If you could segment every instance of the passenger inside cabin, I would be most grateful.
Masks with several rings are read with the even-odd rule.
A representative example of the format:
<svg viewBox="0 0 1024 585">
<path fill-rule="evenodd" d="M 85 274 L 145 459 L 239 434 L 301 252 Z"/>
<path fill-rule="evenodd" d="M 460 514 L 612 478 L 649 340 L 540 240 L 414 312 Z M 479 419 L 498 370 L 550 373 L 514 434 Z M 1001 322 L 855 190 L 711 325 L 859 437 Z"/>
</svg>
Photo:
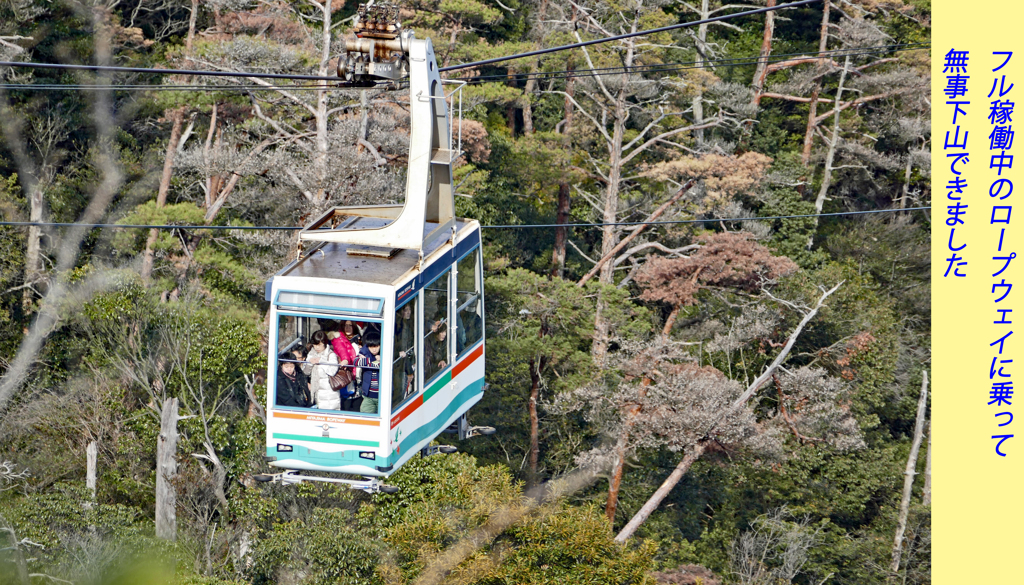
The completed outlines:
<svg viewBox="0 0 1024 585">
<path fill-rule="evenodd" d="M 457 341 L 457 352 L 461 354 L 467 344 L 471 345 L 477 342 L 482 336 L 482 321 L 477 311 L 478 300 L 475 300 L 460 312 L 459 311 L 457 324 L 459 333 Z"/>
<path fill-rule="evenodd" d="M 312 396 L 317 408 L 332 410 L 338 410 L 341 404 L 339 392 L 332 388 L 330 378 L 338 372 L 338 359 L 331 347 L 326 333 L 321 329 L 312 334 L 306 362 L 302 367 L 302 371 L 309 376 Z"/>
<path fill-rule="evenodd" d="M 303 407 L 308 407 L 312 404 L 307 377 L 302 371 L 297 368 L 295 362 L 286 360 L 296 360 L 296 355 L 291 352 L 284 352 L 279 357 L 280 362 L 276 382 L 276 402 L 278 406 Z"/>
<path fill-rule="evenodd" d="M 379 409 L 380 352 L 381 344 L 380 334 L 369 328 L 364 337 L 366 343 L 360 351 L 357 364 L 362 370 L 362 378 L 361 387 L 363 399 L 360 409 L 360 413 L 377 414 Z"/>
<path fill-rule="evenodd" d="M 331 339 L 331 346 L 338 359 L 340 367 L 338 372 L 343 372 L 350 377 L 350 381 L 346 386 L 338 388 L 340 399 L 340 410 L 358 412 L 363 398 L 358 393 L 356 364 L 359 348 L 350 341 L 349 335 L 356 329 L 350 320 L 343 322 L 335 322 L 328 335 Z"/>
<path fill-rule="evenodd" d="M 392 379 L 393 387 L 393 400 L 399 401 L 405 399 L 409 394 L 414 379 L 415 365 L 415 325 L 412 318 L 413 312 L 413 303 L 408 303 L 399 310 L 395 323 L 395 343 L 394 348 L 395 356 Z"/>
<path fill-rule="evenodd" d="M 447 324 L 443 321 L 439 320 L 434 322 L 431 327 L 427 340 L 424 351 L 426 378 L 430 377 L 442 370 L 447 366 L 448 357 L 447 334 Z"/>
</svg>

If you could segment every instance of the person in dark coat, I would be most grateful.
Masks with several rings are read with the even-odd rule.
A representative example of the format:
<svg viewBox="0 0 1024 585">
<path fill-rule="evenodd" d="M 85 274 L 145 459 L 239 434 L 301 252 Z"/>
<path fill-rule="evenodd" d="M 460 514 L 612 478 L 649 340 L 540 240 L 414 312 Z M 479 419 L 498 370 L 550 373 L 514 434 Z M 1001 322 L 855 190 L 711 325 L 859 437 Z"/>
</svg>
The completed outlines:
<svg viewBox="0 0 1024 585">
<path fill-rule="evenodd" d="M 308 379 L 300 369 L 296 368 L 296 363 L 289 361 L 282 361 L 277 372 L 276 392 L 277 406 L 310 407 L 311 403 Z M 281 360 L 292 360 L 296 357 L 289 352 L 279 356 Z"/>
<path fill-rule="evenodd" d="M 381 343 L 379 333 L 369 329 L 364 336 L 365 343 L 359 354 L 357 364 L 362 370 L 361 391 L 363 398 L 360 408 L 360 413 L 377 414 L 379 410 L 380 351 Z"/>
</svg>

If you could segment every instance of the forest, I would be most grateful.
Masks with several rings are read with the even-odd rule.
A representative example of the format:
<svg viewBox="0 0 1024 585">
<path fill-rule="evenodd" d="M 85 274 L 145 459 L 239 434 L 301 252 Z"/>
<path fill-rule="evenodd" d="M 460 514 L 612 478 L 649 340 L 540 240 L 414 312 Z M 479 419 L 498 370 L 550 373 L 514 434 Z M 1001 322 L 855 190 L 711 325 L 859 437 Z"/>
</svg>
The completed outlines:
<svg viewBox="0 0 1024 585">
<path fill-rule="evenodd" d="M 825 0 L 743 16 L 730 15 L 786 4 L 781 0 L 407 0 L 397 4 L 403 27 L 432 42 L 452 100 L 462 152 L 453 164 L 456 215 L 481 222 L 488 390 L 469 418 L 497 433 L 452 443 L 459 452 L 412 458 L 388 479 L 398 493 L 369 493 L 330 483 L 272 484 L 253 479 L 265 472 L 270 307 L 264 283 L 297 255 L 296 230 L 222 228 L 301 227 L 334 206 L 403 203 L 410 141 L 410 93 L 291 79 L 207 75 L 216 72 L 334 76 L 359 5 L 349 0 L 1 0 L 0 16 L 0 583 L 576 584 L 803 585 L 930 584 L 930 0 Z M 462 64 L 717 17 L 703 24 L 471 67 Z M 114 66 L 136 70 L 46 68 L 28 63 Z M 168 443 L 170 467 L 157 461 Z"/>
</svg>

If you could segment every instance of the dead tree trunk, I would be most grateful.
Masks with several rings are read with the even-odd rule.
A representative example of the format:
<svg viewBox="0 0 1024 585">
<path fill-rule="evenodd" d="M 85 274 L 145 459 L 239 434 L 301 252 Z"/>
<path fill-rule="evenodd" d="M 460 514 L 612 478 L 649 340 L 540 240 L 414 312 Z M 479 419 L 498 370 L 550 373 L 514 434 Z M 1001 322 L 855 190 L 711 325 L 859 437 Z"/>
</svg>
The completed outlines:
<svg viewBox="0 0 1024 585">
<path fill-rule="evenodd" d="M 912 171 L 912 164 L 913 158 L 908 151 L 903 187 L 899 207 L 901 209 L 905 209 L 906 207 L 909 196 L 909 190 Z"/>
<path fill-rule="evenodd" d="M 609 165 L 607 185 L 603 202 L 602 257 L 607 256 L 616 247 L 618 234 L 614 225 L 617 217 L 622 176 L 623 154 L 622 150 L 625 133 L 625 127 L 628 117 L 627 104 L 629 81 L 629 73 L 624 73 L 614 102 L 612 139 L 609 143 Z M 592 348 L 592 356 L 598 369 L 604 369 L 609 343 L 608 336 L 608 322 L 604 315 L 606 301 L 603 294 L 599 292 L 597 300 L 595 314 L 595 330 Z M 614 267 L 607 261 L 600 269 L 600 283 L 613 284 Z M 623 62 L 627 72 L 633 65 L 635 54 L 635 43 L 629 39 L 626 43 L 626 54 Z M 636 32 L 637 24 L 635 19 L 630 32 Z"/>
<path fill-rule="evenodd" d="M 753 78 L 753 84 L 754 93 L 753 104 L 755 108 L 759 107 L 766 79 L 768 68 L 768 59 L 771 53 L 773 35 L 775 26 L 774 19 L 775 11 L 770 11 L 765 13 L 765 20 L 763 41 L 758 61 Z M 772 7 L 776 6 L 776 0 L 767 0 L 767 6 Z"/>
<path fill-rule="evenodd" d="M 640 225 L 634 228 L 632 232 L 628 236 L 624 238 L 602 257 L 588 273 L 578 281 L 577 286 L 581 287 L 600 271 L 603 273 L 606 266 L 611 266 L 610 261 L 648 226 L 650 222 L 657 220 L 665 211 L 679 200 L 697 181 L 691 179 L 681 186 L 675 195 L 657 209 Z"/>
<path fill-rule="evenodd" d="M 707 47 L 706 43 L 708 24 L 705 23 L 698 26 L 696 49 L 697 51 L 696 66 L 699 70 L 705 66 L 705 56 L 707 51 Z M 704 120 L 702 88 L 698 85 L 693 101 L 693 111 L 695 124 L 699 126 L 703 124 Z M 710 11 L 709 0 L 701 0 L 701 8 L 699 16 L 699 20 L 706 20 L 709 16 Z M 704 143 L 704 132 L 702 128 L 695 129 L 694 136 L 698 150 Z"/>
<path fill-rule="evenodd" d="M 96 499 L 97 475 L 97 463 L 98 447 L 96 441 L 91 441 L 88 445 L 86 450 L 87 458 L 87 488 L 91 494 L 91 499 L 94 503 Z"/>
<path fill-rule="evenodd" d="M 924 423 L 927 404 L 928 390 L 927 370 L 922 372 L 922 383 L 918 406 L 913 440 L 904 475 L 904 483 L 897 528 L 895 535 L 889 570 L 890 576 L 890 583 L 894 581 L 898 575 L 901 558 L 903 540 L 906 527 L 919 450 L 924 430 Z"/>
<path fill-rule="evenodd" d="M 827 192 L 831 185 L 832 175 L 834 168 L 834 159 L 839 139 L 841 109 L 840 105 L 847 73 L 850 65 L 850 56 L 847 55 L 841 72 L 835 100 L 834 119 L 831 137 L 827 144 L 828 148 L 824 165 L 822 182 L 815 203 L 815 210 L 814 227 L 818 227 L 818 217 L 822 212 L 824 203 L 827 197 Z M 813 247 L 814 231 L 808 238 L 807 249 Z"/>
<path fill-rule="evenodd" d="M 181 133 L 184 112 L 182 108 L 176 108 L 171 111 L 172 126 L 170 137 L 166 151 L 164 164 L 158 191 L 156 203 L 157 210 L 165 206 L 172 173 L 174 158 Z M 154 260 L 154 247 L 160 230 L 151 229 L 146 242 L 141 273 L 142 278 L 148 281 L 151 276 Z"/>
<path fill-rule="evenodd" d="M 817 125 L 817 104 L 822 85 L 822 80 L 823 76 L 818 75 L 811 96 L 810 101 L 808 119 L 803 145 L 802 157 L 802 161 L 805 167 L 809 165 L 811 150 L 815 129 Z M 818 53 L 819 53 L 820 63 L 825 63 L 827 58 L 822 55 L 827 50 L 829 19 L 830 17 L 830 1 L 826 0 L 823 5 L 823 16 L 820 29 L 820 33 Z"/>
<path fill-rule="evenodd" d="M 33 285 L 39 281 L 42 273 L 41 248 L 42 227 L 35 225 L 28 227 L 28 238 L 26 246 L 25 265 L 25 283 Z M 30 217 L 29 221 L 35 223 L 42 222 L 43 218 L 44 204 L 43 190 L 41 185 L 37 182 L 29 192 Z M 23 292 L 23 307 L 29 307 L 33 300 L 34 291 L 32 286 L 27 286 Z"/>
<path fill-rule="evenodd" d="M 614 539 L 618 542 L 622 543 L 629 539 L 638 527 L 653 513 L 690 468 L 694 462 L 700 458 L 707 446 L 702 441 L 689 447 L 684 457 L 658 489 Z"/>
<path fill-rule="evenodd" d="M 931 503 L 931 449 L 932 443 L 931 420 L 929 420 L 928 427 L 928 442 L 926 454 L 926 465 L 924 475 L 924 485 L 922 491 L 922 504 L 929 507 Z"/>
<path fill-rule="evenodd" d="M 156 496 L 156 537 L 172 541 L 176 540 L 176 493 L 173 481 L 176 475 L 176 451 L 178 438 L 177 427 L 178 417 L 178 398 L 168 398 L 163 403 L 161 411 L 161 425 L 157 448 Z"/>
<path fill-rule="evenodd" d="M 779 354 L 762 374 L 726 409 L 722 411 L 703 433 L 704 437 L 711 437 L 720 421 L 744 406 L 762 385 L 768 381 L 788 356 L 796 340 L 809 322 L 818 312 L 827 298 L 841 287 L 842 281 L 833 288 L 823 293 L 814 307 L 804 314 L 803 318 L 790 335 Z M 622 543 L 629 539 L 635 532 L 658 507 L 693 464 L 705 452 L 707 439 L 701 439 L 685 448 L 686 454 L 666 480 L 616 536 L 615 541 Z"/>
</svg>

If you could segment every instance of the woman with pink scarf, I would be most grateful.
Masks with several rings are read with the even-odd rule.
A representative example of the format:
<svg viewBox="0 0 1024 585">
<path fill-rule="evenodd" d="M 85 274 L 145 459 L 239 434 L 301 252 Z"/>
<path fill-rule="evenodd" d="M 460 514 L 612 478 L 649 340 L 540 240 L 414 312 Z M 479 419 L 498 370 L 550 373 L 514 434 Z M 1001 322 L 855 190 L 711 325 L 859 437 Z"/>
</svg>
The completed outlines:
<svg viewBox="0 0 1024 585">
<path fill-rule="evenodd" d="M 363 398 L 357 392 L 356 378 L 357 374 L 355 367 L 358 349 L 351 340 L 359 331 L 351 321 L 344 321 L 340 326 L 341 331 L 331 331 L 331 345 L 342 367 L 346 367 L 353 376 L 353 381 L 345 389 L 340 389 L 341 401 L 341 410 L 358 412 Z"/>
</svg>

